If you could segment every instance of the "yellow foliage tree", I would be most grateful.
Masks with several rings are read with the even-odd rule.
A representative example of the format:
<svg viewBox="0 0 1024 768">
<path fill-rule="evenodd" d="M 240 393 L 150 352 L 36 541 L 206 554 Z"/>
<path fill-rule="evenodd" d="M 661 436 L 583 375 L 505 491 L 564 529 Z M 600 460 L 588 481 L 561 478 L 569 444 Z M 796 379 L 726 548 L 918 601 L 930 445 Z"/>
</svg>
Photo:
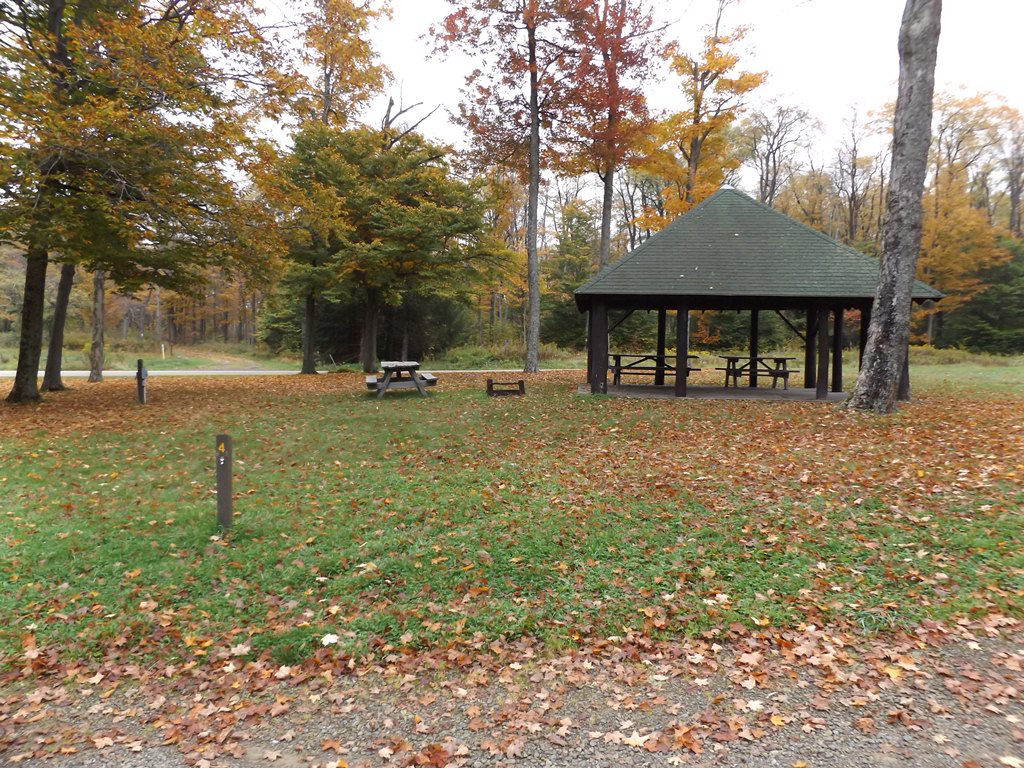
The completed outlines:
<svg viewBox="0 0 1024 768">
<path fill-rule="evenodd" d="M 947 313 L 961 306 L 986 287 L 982 277 L 985 271 L 1008 260 L 1011 254 L 999 245 L 999 231 L 989 223 L 987 210 L 973 205 L 970 190 L 970 172 L 996 140 L 996 110 L 981 96 L 964 97 L 941 95 L 936 98 L 934 139 L 931 149 L 932 177 L 924 198 L 921 250 L 918 262 L 918 277 L 947 294 L 941 304 L 922 310 L 927 317 L 927 341 L 933 340 L 942 313 Z"/>
<path fill-rule="evenodd" d="M 720 2 L 713 32 L 705 38 L 703 49 L 698 56 L 692 56 L 671 45 L 667 52 L 670 67 L 682 80 L 686 108 L 659 122 L 653 130 L 643 170 L 668 182 L 664 192 L 664 213 L 647 208 L 640 218 L 642 225 L 651 229 L 661 229 L 677 215 L 686 212 L 721 186 L 728 172 L 739 166 L 739 160 L 732 151 L 726 131 L 742 110 L 744 97 L 764 82 L 767 73 L 736 71 L 741 58 L 734 48 L 744 38 L 745 28 L 740 28 L 727 35 L 720 33 L 721 18 L 725 3 Z"/>
</svg>

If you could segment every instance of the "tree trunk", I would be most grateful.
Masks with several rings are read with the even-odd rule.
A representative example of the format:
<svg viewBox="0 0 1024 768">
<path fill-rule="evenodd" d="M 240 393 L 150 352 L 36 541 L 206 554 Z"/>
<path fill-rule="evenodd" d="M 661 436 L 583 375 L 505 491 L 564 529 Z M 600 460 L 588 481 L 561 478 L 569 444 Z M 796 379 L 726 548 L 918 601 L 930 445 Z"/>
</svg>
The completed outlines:
<svg viewBox="0 0 1024 768">
<path fill-rule="evenodd" d="M 611 224 L 614 189 L 614 180 L 615 172 L 613 167 L 609 167 L 605 172 L 603 177 L 604 191 L 602 205 L 601 234 L 599 260 L 599 266 L 603 269 L 610 261 Z"/>
<path fill-rule="evenodd" d="M 1016 237 L 1022 237 L 1021 197 L 1022 193 L 1021 185 L 1019 180 L 1011 178 L 1009 194 L 1009 229 L 1011 234 Z"/>
<path fill-rule="evenodd" d="M 156 348 L 160 348 L 164 338 L 164 321 L 162 307 L 162 299 L 160 286 L 155 286 L 155 302 L 154 325 Z"/>
<path fill-rule="evenodd" d="M 56 301 L 50 338 L 46 365 L 41 390 L 46 391 L 60 391 L 66 388 L 61 379 L 63 342 L 68 303 L 74 280 L 75 268 L 74 264 L 64 264 L 61 269 L 56 296 Z"/>
<path fill-rule="evenodd" d="M 376 297 L 369 296 L 364 307 L 364 318 L 360 340 L 360 362 L 364 373 L 377 373 L 377 342 L 378 316 L 379 312 Z"/>
<path fill-rule="evenodd" d="M 316 374 L 315 349 L 316 305 L 316 298 L 313 291 L 309 291 L 306 296 L 305 303 L 305 308 L 302 326 L 302 364 L 300 374 Z"/>
<path fill-rule="evenodd" d="M 93 290 L 92 323 L 92 336 L 89 356 L 90 370 L 88 382 L 99 382 L 103 381 L 105 311 L 104 307 L 105 293 L 105 275 L 102 270 L 98 270 L 94 273 Z"/>
<path fill-rule="evenodd" d="M 44 296 L 48 254 L 43 248 L 33 247 L 27 251 L 20 335 L 18 363 L 13 386 L 6 400 L 12 403 L 35 401 L 39 399 L 39 393 L 37 381 L 43 334 Z"/>
<path fill-rule="evenodd" d="M 403 315 L 400 357 L 404 361 L 409 360 L 409 325 L 407 316 Z"/>
<path fill-rule="evenodd" d="M 531 25 L 528 29 L 530 92 L 529 96 L 530 102 L 529 171 L 526 246 L 528 267 L 528 307 L 526 329 L 526 356 L 524 368 L 525 373 L 539 371 L 540 290 L 539 265 L 537 246 L 538 228 L 538 203 L 540 179 L 540 131 L 536 29 Z"/>
<path fill-rule="evenodd" d="M 238 290 L 238 302 L 237 307 L 238 317 L 238 321 L 236 329 L 236 342 L 241 343 L 246 341 L 248 332 L 247 327 L 248 322 L 247 307 L 244 284 L 239 283 Z"/>
<path fill-rule="evenodd" d="M 889 193 L 882 237 L 883 244 L 880 271 L 863 363 L 849 406 L 856 409 L 884 413 L 893 412 L 903 363 L 908 346 L 912 288 L 921 236 L 923 186 L 927 169 L 937 48 L 940 30 L 941 0 L 907 0 L 899 37 L 900 75 L 893 134 L 893 150 Z"/>
</svg>

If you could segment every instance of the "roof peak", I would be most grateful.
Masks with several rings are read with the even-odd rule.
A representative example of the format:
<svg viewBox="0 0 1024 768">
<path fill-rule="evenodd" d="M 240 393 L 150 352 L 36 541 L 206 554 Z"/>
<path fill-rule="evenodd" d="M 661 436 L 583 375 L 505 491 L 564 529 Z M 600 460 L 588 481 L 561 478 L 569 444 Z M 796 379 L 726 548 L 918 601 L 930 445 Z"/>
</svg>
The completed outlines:
<svg viewBox="0 0 1024 768">
<path fill-rule="evenodd" d="M 617 261 L 608 266 L 577 289 L 577 301 L 587 294 L 685 296 L 774 296 L 871 300 L 874 296 L 879 268 L 877 259 L 848 246 L 729 185 L 724 185 Z M 941 298 L 941 294 L 924 284 L 915 282 L 914 299 Z"/>
</svg>

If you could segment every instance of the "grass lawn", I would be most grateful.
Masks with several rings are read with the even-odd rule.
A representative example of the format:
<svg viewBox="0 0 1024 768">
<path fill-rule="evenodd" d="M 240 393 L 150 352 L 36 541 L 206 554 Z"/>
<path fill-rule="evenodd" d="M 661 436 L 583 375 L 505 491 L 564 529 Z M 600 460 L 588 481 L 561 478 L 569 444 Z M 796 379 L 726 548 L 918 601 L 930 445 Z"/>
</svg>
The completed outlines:
<svg viewBox="0 0 1024 768">
<path fill-rule="evenodd" d="M 1024 615 L 1024 365 L 989 370 L 963 364 L 914 369 L 916 401 L 891 418 L 866 417 L 818 402 L 639 401 L 575 396 L 579 373 L 531 376 L 526 399 L 487 399 L 479 375 L 446 375 L 428 397 L 367 398 L 358 375 L 217 380 L 164 379 L 151 382 L 151 405 L 133 404 L 133 381 L 81 384 L 34 407 L 0 407 L 0 653 L 14 664 L 28 636 L 65 657 L 123 653 L 150 659 L 202 662 L 215 647 L 247 645 L 283 664 L 307 658 L 330 632 L 352 653 L 474 645 L 532 635 L 554 648 L 633 630 L 657 639 L 740 624 L 764 627 L 816 622 L 869 633 L 933 618 L 992 611 Z M 214 433 L 231 432 L 235 442 L 236 525 L 228 537 L 216 536 L 212 462 Z"/>
</svg>

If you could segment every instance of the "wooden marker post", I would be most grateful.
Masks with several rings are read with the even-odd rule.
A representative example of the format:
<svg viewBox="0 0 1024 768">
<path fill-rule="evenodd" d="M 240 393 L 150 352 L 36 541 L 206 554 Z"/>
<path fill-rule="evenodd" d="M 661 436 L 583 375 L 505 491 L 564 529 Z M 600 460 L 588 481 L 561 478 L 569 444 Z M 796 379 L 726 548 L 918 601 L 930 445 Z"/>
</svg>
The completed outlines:
<svg viewBox="0 0 1024 768">
<path fill-rule="evenodd" d="M 138 359 L 136 376 L 137 386 L 137 399 L 140 404 L 146 404 L 147 400 L 147 387 L 148 371 L 144 366 L 143 359 Z"/>
<path fill-rule="evenodd" d="M 231 436 L 224 434 L 216 435 L 215 452 L 217 499 L 217 518 L 219 527 L 225 531 L 231 528 L 233 515 L 232 508 L 232 474 L 231 470 L 232 454 Z"/>
</svg>

